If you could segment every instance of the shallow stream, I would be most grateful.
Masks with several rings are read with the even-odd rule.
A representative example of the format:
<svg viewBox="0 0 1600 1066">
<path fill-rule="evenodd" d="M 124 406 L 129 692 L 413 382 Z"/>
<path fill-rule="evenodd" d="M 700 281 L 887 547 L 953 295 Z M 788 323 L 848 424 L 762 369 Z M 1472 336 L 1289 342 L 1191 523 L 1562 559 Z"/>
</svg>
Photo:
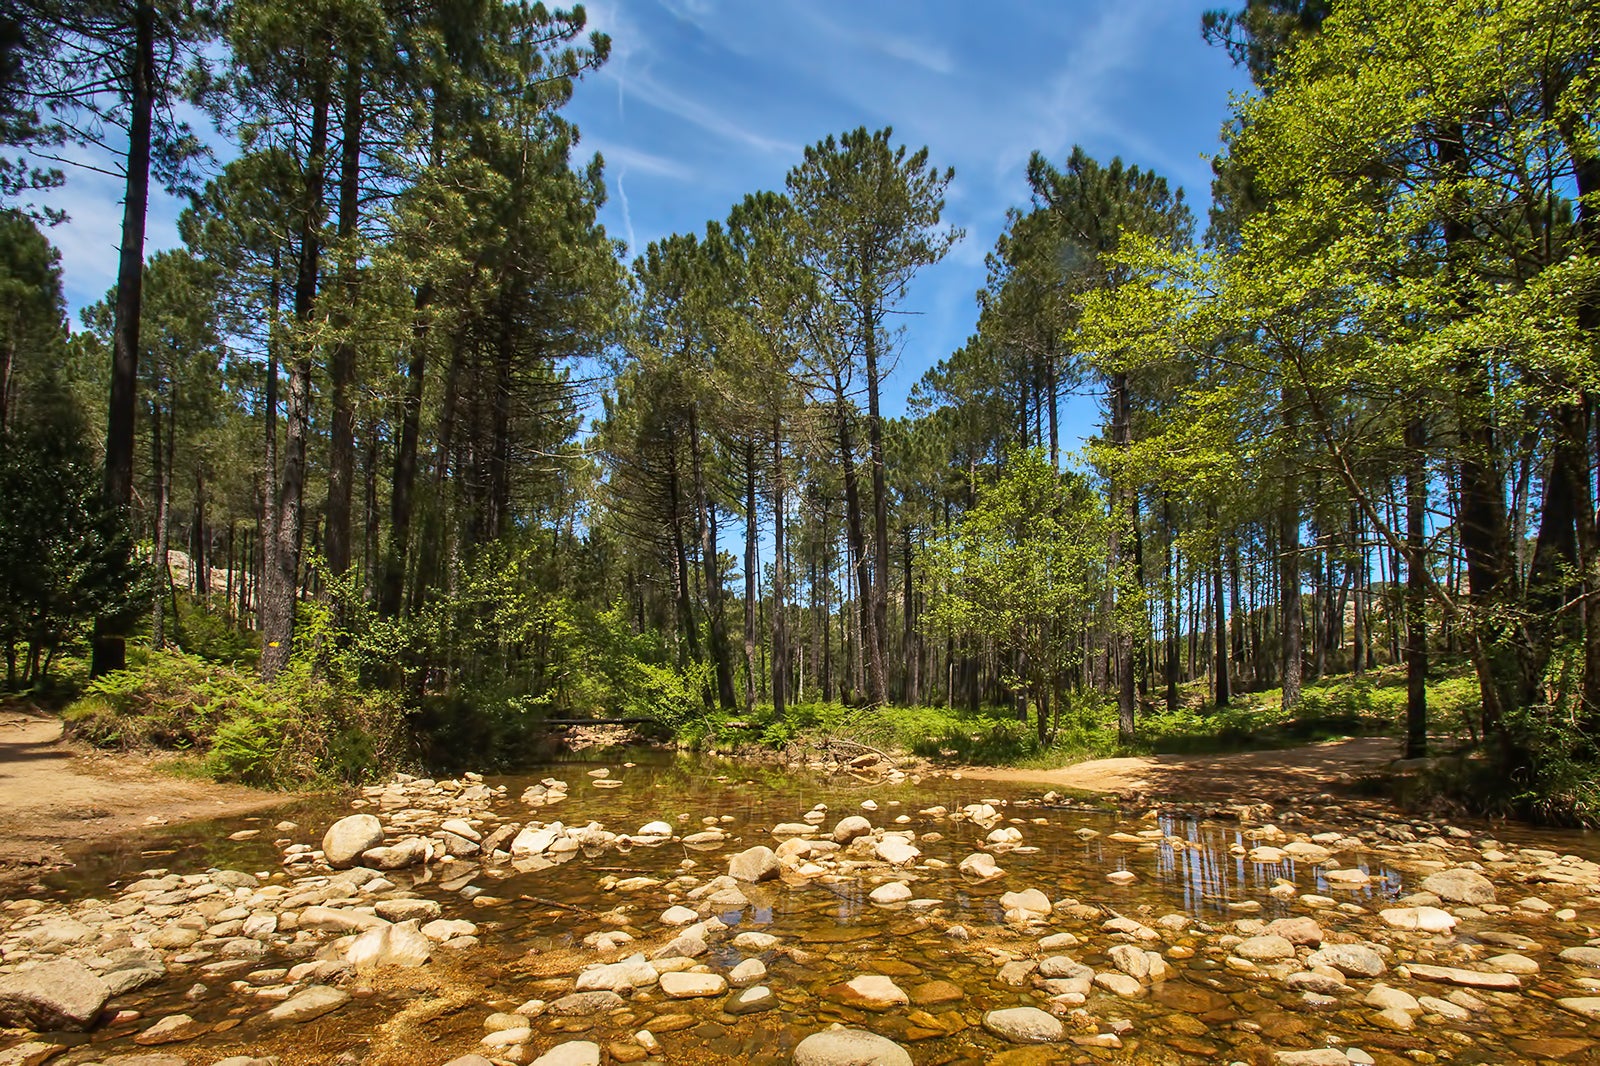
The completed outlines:
<svg viewBox="0 0 1600 1066">
<path fill-rule="evenodd" d="M 1351 1063 L 1600 1061 L 1600 1020 L 1556 1001 L 1600 997 L 1600 969 L 1559 953 L 1600 941 L 1600 853 L 1595 837 L 1498 826 L 1351 822 L 1335 800 L 1297 810 L 1122 812 L 1041 796 L 1043 789 L 937 777 L 900 783 L 870 783 L 642 752 L 602 752 L 483 783 L 506 788 L 476 809 L 478 823 L 554 821 L 630 835 L 656 819 L 672 824 L 674 839 L 654 846 L 620 842 L 514 864 L 460 860 L 387 873 L 395 894 L 438 901 L 445 918 L 474 922 L 477 942 L 409 972 L 356 973 L 338 982 L 354 996 L 343 1008 L 302 1025 L 263 1025 L 257 988 L 282 987 L 283 969 L 307 958 L 304 946 L 268 939 L 263 954 L 234 965 L 170 957 L 166 979 L 113 1001 L 124 1020 L 53 1041 L 75 1044 L 51 1062 L 115 1062 L 117 1054 L 161 1054 L 207 1066 L 230 1054 L 277 1054 L 282 1062 L 441 1063 L 475 1050 L 503 1061 L 528 1062 L 563 1040 L 594 1040 L 608 1062 L 641 1059 L 640 1029 L 659 1040 L 655 1062 L 788 1062 L 801 1039 L 839 1022 L 898 1042 L 916 1063 L 1294 1062 L 1280 1053 L 1335 1048 Z M 350 796 L 299 801 L 263 815 L 159 830 L 86 856 L 46 886 L 44 911 L 7 907 L 10 938 L 62 905 L 84 924 L 118 920 L 118 889 L 143 876 L 233 868 L 286 884 L 317 871 L 283 865 L 286 845 L 318 845 L 332 821 L 358 808 L 385 819 L 405 808 L 374 793 L 352 807 Z M 696 962 L 723 976 L 745 959 L 760 959 L 777 1006 L 738 1017 L 726 1012 L 729 995 L 672 999 L 655 987 L 631 992 L 611 1008 L 564 1016 L 535 1008 L 526 1042 L 494 1050 L 477 1047 L 489 1015 L 567 996 L 581 967 L 655 949 L 681 932 L 661 922 L 663 911 L 681 903 L 725 924 Z M 856 846 L 816 859 L 816 870 L 740 886 L 742 907 L 690 900 L 692 889 L 728 871 L 729 857 L 758 844 L 778 848 L 775 825 L 799 823 L 821 804 L 820 839 L 844 816 L 863 815 L 879 830 L 912 832 L 919 857 L 894 867 Z M 1315 967 L 1304 942 L 1288 957 L 1241 958 L 1235 951 L 1278 918 L 1315 920 L 1324 946 L 1365 941 L 1385 956 L 1383 975 L 1344 974 L 1329 995 L 1287 979 Z M 1077 1003 L 1036 971 L 1039 960 L 1065 955 L 1099 973 L 1128 974 L 1125 944 L 1158 953 L 1170 972 L 1135 977 L 1136 990 L 1095 986 Z M 1015 1043 L 984 1028 L 988 1011 L 1020 1006 L 1051 1008 L 1066 1024 L 1062 1040 L 1038 1046 Z M 1412 896 L 1429 873 L 1466 866 L 1492 879 L 1495 902 L 1475 904 Z M 1490 973 L 1522 969 L 1512 990 L 1421 980 L 1404 967 L 1430 963 Z M 1430 903 L 1453 917 L 1454 929 L 1433 933 L 1397 928 L 1378 911 Z M 132 1043 L 154 1020 L 181 1012 L 194 1020 L 200 1035 L 147 1050 Z M 911 1001 L 876 1009 L 840 987 L 863 974 L 887 976 Z M 519 797 L 541 779 L 567 782 L 567 798 L 532 810 Z M 1285 842 L 1319 836 L 1334 857 L 1317 864 L 1280 853 Z M 1003 895 L 1038 889 L 1053 906 L 1046 914 L 1007 913 Z M 973 853 L 988 853 L 1005 875 L 980 882 L 957 867 Z M 1375 985 L 1400 990 L 1414 1005 L 1389 1014 L 1371 996 Z M 888 882 L 907 882 L 912 900 L 879 905 L 868 894 Z M 688 847 L 680 839 L 714 825 L 727 837 L 715 846 Z M 595 950 L 592 935 L 622 931 L 634 939 L 614 951 Z M 766 949 L 734 946 L 737 934 L 755 931 L 779 938 Z M 988 802 L 996 817 L 961 817 L 963 807 Z M 1006 827 L 1021 835 L 1017 845 L 989 841 Z M 1368 877 L 1363 885 L 1327 874 L 1355 869 Z"/>
</svg>

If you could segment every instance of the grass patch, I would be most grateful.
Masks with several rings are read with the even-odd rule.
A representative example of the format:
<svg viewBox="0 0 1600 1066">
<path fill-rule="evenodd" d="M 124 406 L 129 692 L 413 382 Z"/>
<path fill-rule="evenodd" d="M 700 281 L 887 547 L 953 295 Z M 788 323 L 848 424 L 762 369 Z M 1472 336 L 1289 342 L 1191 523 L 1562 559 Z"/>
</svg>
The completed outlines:
<svg viewBox="0 0 1600 1066">
<path fill-rule="evenodd" d="M 929 707 L 865 709 L 820 702 L 791 705 L 782 719 L 775 717 L 771 705 L 759 705 L 752 715 L 714 714 L 697 720 L 678 737 L 691 744 L 724 747 L 753 742 L 772 748 L 837 738 L 888 751 L 902 751 L 942 762 L 995 765 L 1049 765 L 1116 752 L 1115 714 L 1098 703 L 1086 701 L 1063 707 L 1052 742 L 1041 746 L 1033 719 L 1024 722 L 1006 708 L 986 707 L 974 712 L 966 708 Z"/>
<path fill-rule="evenodd" d="M 1218 708 L 1197 698 L 1195 687 L 1191 685 L 1176 711 L 1161 710 L 1144 715 L 1139 724 L 1139 748 L 1155 753 L 1200 754 L 1283 748 L 1354 736 L 1397 735 L 1403 730 L 1407 696 L 1404 668 L 1388 667 L 1356 677 L 1343 675 L 1306 684 L 1299 706 L 1287 714 L 1282 707 L 1281 687 L 1236 695 L 1227 708 Z M 1427 688 L 1430 732 L 1456 735 L 1467 728 L 1478 707 L 1478 686 L 1471 674 L 1454 671 L 1431 681 Z"/>
</svg>

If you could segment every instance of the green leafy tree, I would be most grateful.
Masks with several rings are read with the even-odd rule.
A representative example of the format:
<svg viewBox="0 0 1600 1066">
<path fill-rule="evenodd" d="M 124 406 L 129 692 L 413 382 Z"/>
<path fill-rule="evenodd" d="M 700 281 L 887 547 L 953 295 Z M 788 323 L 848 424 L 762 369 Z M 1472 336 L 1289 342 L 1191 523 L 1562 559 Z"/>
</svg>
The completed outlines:
<svg viewBox="0 0 1600 1066">
<path fill-rule="evenodd" d="M 958 632 L 985 638 L 1015 656 L 1011 684 L 1034 706 L 1037 734 L 1042 745 L 1050 740 L 1052 703 L 1058 707 L 1067 683 L 1083 652 L 1083 630 L 1104 601 L 1106 588 L 1121 581 L 1106 553 L 1109 518 L 1101 498 L 1080 474 L 1055 470 L 1041 449 L 1009 451 L 999 479 L 979 492 L 976 504 L 962 516 L 948 536 L 931 539 L 923 557 L 937 589 L 928 619 Z"/>
<path fill-rule="evenodd" d="M 94 619 L 107 619 L 122 630 L 132 626 L 148 586 L 134 560 L 132 538 L 121 513 L 105 504 L 97 459 L 87 442 L 87 428 L 73 399 L 53 373 L 46 371 L 31 389 L 26 406 L 0 436 L 0 640 L 5 646 L 7 687 L 32 684 L 47 678 L 55 652 L 64 645 L 79 643 Z"/>
<path fill-rule="evenodd" d="M 1266 95 L 1245 105 L 1232 151 L 1253 176 L 1262 200 L 1227 253 L 1188 258 L 1138 253 L 1149 273 L 1126 289 L 1098 333 L 1107 347 L 1160 360 L 1158 337 L 1199 357 L 1221 337 L 1227 344 L 1183 399 L 1189 430 L 1220 444 L 1259 439 L 1277 456 L 1314 450 L 1326 484 L 1335 483 L 1383 545 L 1408 564 L 1413 654 L 1424 599 L 1464 641 L 1481 686 L 1481 732 L 1493 741 L 1497 775 L 1539 791 L 1552 716 L 1568 722 L 1562 757 L 1592 758 L 1596 733 L 1589 707 L 1593 669 L 1548 673 L 1563 645 L 1591 663 L 1599 630 L 1584 610 L 1593 586 L 1594 498 L 1576 427 L 1594 407 L 1595 358 L 1593 206 L 1600 191 L 1592 134 L 1595 97 L 1593 27 L 1560 4 L 1532 0 L 1488 9 L 1447 0 L 1413 3 L 1351 0 L 1286 56 Z M 1401 456 L 1408 488 L 1404 526 L 1370 473 Z M 1542 499 L 1519 489 L 1528 515 L 1508 510 L 1507 470 L 1516 466 L 1542 472 Z M 1448 538 L 1429 533 L 1432 484 L 1444 470 L 1453 522 Z M 1285 573 L 1285 596 L 1286 634 L 1298 630 L 1300 574 Z M 1298 553 L 1298 516 L 1285 524 L 1280 550 Z M 1451 541 L 1467 582 L 1460 588 L 1444 553 Z M 1414 751 L 1426 737 L 1415 714 L 1408 726 Z M 1525 522 L 1532 544 L 1513 544 L 1512 531 Z"/>
<path fill-rule="evenodd" d="M 65 336 L 59 254 L 31 220 L 17 210 L 0 211 L 0 433 L 4 433 L 17 410 L 24 379 L 50 365 L 59 355 Z"/>
</svg>

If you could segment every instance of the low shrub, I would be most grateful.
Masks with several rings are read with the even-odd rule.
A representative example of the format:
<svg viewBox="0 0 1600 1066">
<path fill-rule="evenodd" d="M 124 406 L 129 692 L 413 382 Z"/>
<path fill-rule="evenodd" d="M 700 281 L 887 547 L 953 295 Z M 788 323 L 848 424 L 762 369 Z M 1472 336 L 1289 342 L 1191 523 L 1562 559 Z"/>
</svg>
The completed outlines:
<svg viewBox="0 0 1600 1066">
<path fill-rule="evenodd" d="M 260 787 L 291 789 L 362 781 L 400 763 L 408 749 L 404 715 L 397 697 L 385 692 L 351 692 L 291 669 L 270 686 L 234 668 L 175 651 L 138 653 L 129 668 L 95 679 L 63 715 L 72 734 L 100 747 L 170 751 L 196 755 L 212 778 Z"/>
</svg>

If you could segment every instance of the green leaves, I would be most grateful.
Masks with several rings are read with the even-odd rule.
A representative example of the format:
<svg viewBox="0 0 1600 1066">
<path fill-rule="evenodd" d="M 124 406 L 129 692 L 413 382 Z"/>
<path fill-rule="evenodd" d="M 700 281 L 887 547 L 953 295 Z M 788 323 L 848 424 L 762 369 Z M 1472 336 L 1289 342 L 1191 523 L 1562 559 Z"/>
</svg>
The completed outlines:
<svg viewBox="0 0 1600 1066">
<path fill-rule="evenodd" d="M 928 621 L 964 637 L 990 640 L 1003 651 L 1024 656 L 1023 687 L 1036 697 L 1055 692 L 1082 655 L 1082 633 L 1105 603 L 1109 587 L 1121 579 L 1110 570 L 1108 551 L 1110 527 L 1104 504 L 1080 474 L 1057 472 L 1040 449 L 1009 451 L 998 480 L 980 491 L 976 504 L 963 515 L 950 535 L 930 541 L 921 559 L 936 592 Z"/>
</svg>

